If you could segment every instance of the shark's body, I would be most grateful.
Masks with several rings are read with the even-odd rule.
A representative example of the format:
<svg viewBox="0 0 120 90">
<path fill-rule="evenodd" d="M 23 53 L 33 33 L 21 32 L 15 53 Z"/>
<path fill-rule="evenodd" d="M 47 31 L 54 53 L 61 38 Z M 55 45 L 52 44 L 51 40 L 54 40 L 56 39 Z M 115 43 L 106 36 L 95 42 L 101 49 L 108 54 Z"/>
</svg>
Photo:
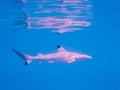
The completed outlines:
<svg viewBox="0 0 120 90">
<path fill-rule="evenodd" d="M 66 50 L 62 47 L 58 45 L 57 48 L 58 48 L 58 52 L 49 54 L 43 54 L 39 53 L 38 55 L 34 56 L 32 56 L 18 52 L 17 50 L 13 49 L 11 50 L 14 52 L 19 56 L 25 60 L 25 65 L 30 64 L 32 60 L 37 60 L 38 62 L 47 61 L 50 63 L 52 63 L 56 61 L 61 61 L 69 63 L 75 62 L 76 60 L 87 59 L 91 59 L 92 57 L 88 55 L 83 54 L 74 52 L 70 52 Z"/>
</svg>

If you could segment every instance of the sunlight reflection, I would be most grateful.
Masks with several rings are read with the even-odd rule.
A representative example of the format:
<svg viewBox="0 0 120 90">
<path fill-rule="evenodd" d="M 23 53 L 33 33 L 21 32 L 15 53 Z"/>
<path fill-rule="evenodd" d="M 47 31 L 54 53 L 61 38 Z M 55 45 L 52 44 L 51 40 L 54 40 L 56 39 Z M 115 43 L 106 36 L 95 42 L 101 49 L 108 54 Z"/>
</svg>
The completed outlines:
<svg viewBox="0 0 120 90">
<path fill-rule="evenodd" d="M 51 32 L 55 32 L 59 33 L 70 32 L 81 30 L 84 30 L 84 28 L 90 26 L 91 24 L 92 14 L 91 9 L 92 5 L 89 0 L 56 0 L 21 0 L 21 1 L 24 5 L 24 7 L 21 7 L 21 9 L 26 15 L 26 19 L 24 25 L 25 23 L 25 28 L 29 30 L 31 29 L 38 30 L 51 30 Z"/>
</svg>

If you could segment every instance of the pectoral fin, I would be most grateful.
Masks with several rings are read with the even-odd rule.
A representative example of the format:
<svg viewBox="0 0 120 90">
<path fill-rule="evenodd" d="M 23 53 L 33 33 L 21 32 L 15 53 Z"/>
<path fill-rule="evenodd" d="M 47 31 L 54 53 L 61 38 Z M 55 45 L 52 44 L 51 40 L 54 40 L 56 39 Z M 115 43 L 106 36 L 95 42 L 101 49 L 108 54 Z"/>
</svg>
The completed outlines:
<svg viewBox="0 0 120 90">
<path fill-rule="evenodd" d="M 72 60 L 67 60 L 67 63 L 71 63 L 77 61 L 74 59 L 70 59 Z"/>
</svg>

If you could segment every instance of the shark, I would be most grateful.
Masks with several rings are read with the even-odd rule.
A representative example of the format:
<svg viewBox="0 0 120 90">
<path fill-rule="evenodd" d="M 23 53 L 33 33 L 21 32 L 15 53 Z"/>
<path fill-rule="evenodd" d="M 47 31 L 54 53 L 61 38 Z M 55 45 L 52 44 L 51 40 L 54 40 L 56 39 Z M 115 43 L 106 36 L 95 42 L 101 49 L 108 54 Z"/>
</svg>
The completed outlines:
<svg viewBox="0 0 120 90">
<path fill-rule="evenodd" d="M 53 53 L 45 54 L 39 53 L 35 56 L 33 56 L 26 54 L 20 52 L 12 48 L 12 51 L 15 53 L 25 61 L 25 65 L 26 65 L 30 64 L 33 60 L 37 60 L 40 64 L 42 61 L 46 61 L 50 63 L 57 62 L 62 62 L 71 63 L 79 60 L 88 59 L 92 59 L 92 56 L 91 56 L 84 54 L 75 52 L 67 51 L 66 49 L 59 45 L 57 45 L 57 52 Z"/>
</svg>

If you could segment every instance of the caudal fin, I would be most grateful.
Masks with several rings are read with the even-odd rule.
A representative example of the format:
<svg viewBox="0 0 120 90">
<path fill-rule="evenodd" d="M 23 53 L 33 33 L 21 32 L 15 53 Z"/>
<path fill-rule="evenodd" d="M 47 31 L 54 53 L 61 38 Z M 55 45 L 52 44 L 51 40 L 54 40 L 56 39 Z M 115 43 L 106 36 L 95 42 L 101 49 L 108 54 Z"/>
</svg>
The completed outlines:
<svg viewBox="0 0 120 90">
<path fill-rule="evenodd" d="M 27 65 L 31 63 L 32 62 L 31 58 L 32 57 L 28 55 L 20 52 L 14 49 L 11 50 L 18 55 L 20 57 L 25 60 L 25 65 Z"/>
</svg>

